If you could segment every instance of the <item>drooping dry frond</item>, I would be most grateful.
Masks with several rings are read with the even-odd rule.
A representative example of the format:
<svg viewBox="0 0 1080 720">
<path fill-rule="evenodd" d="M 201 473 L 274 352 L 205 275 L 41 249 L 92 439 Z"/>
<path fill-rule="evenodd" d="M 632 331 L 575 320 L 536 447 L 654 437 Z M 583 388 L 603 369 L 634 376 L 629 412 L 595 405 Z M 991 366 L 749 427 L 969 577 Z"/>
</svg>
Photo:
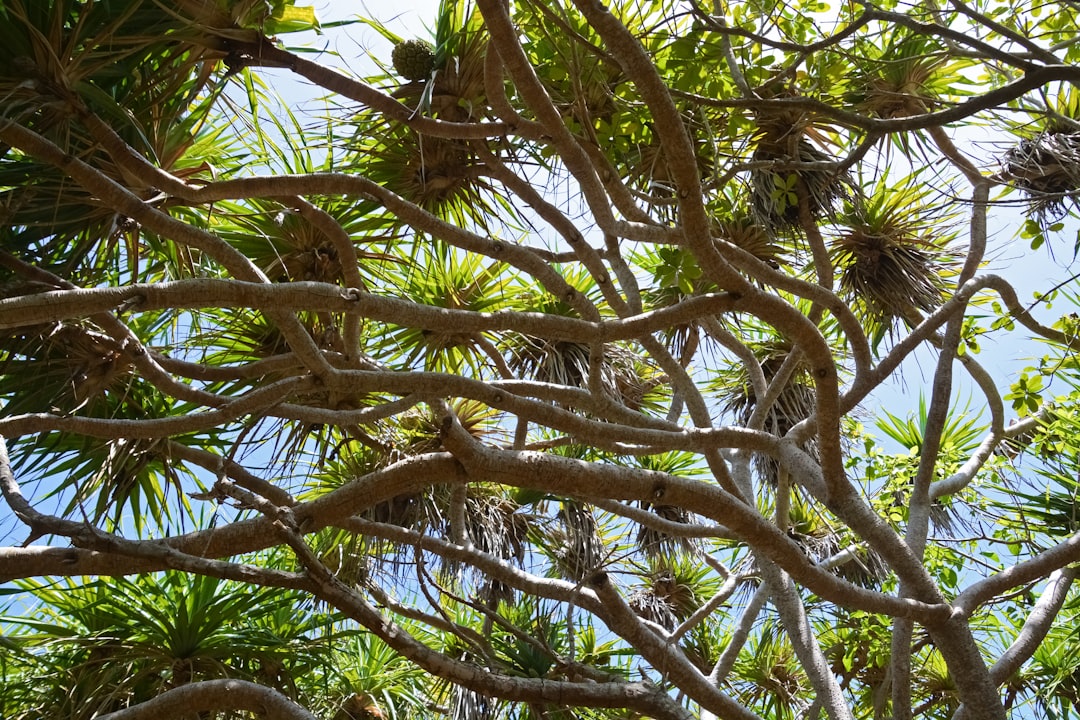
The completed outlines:
<svg viewBox="0 0 1080 720">
<path fill-rule="evenodd" d="M 948 279 L 955 271 L 955 254 L 946 245 L 951 236 L 940 217 L 929 217 L 925 214 L 922 194 L 911 186 L 898 189 L 878 188 L 870 201 L 846 208 L 837 223 L 845 227 L 831 243 L 830 256 L 839 273 L 840 290 L 866 317 L 872 336 L 879 337 L 885 332 L 893 330 L 897 319 L 913 325 L 918 323 L 922 313 L 932 312 L 942 303 Z"/>
<path fill-rule="evenodd" d="M 574 387 L 584 387 L 588 385 L 591 352 L 588 345 L 576 342 L 552 340 L 528 336 L 520 336 L 511 341 L 509 367 L 522 376 L 550 383 Z M 608 397 L 636 410 L 650 404 L 649 395 L 664 383 L 666 377 L 651 363 L 625 346 L 611 344 L 604 347 L 599 369 L 601 386 Z"/>
<path fill-rule="evenodd" d="M 805 362 L 800 360 L 773 404 L 766 413 L 762 429 L 779 437 L 783 437 L 797 424 L 812 414 L 815 406 L 814 388 Z M 733 364 L 721 374 L 717 381 L 720 400 L 725 411 L 733 413 L 740 423 L 747 424 L 756 409 L 759 399 L 749 381 L 746 369 L 740 364 Z M 790 345 L 783 340 L 755 342 L 751 347 L 760 364 L 767 384 L 771 383 L 777 375 L 791 351 Z M 760 477 L 772 484 L 776 483 L 778 467 L 775 460 L 763 455 L 757 455 L 755 463 Z M 815 452 L 812 440 L 805 448 L 808 452 Z"/>
<path fill-rule="evenodd" d="M 716 236 L 738 247 L 775 269 L 789 265 L 786 249 L 778 244 L 755 217 L 748 213 L 739 212 L 727 217 L 714 218 L 714 231 Z"/>
<path fill-rule="evenodd" d="M 1070 205 L 1075 209 L 1080 209 L 1080 130 L 1049 129 L 1032 137 L 1021 140 L 1017 145 L 1006 152 L 1002 160 L 1002 177 L 1025 192 L 1028 196 L 1030 214 L 1043 225 L 1051 224 L 1061 219 L 1068 211 Z"/>
<path fill-rule="evenodd" d="M 799 185 L 805 187 L 810 214 L 816 219 L 830 216 L 837 202 L 853 197 L 850 179 L 834 167 L 827 166 L 835 160 L 804 139 L 798 139 L 794 156 L 781 144 L 771 141 L 761 141 L 752 155 L 752 162 L 769 162 L 784 168 L 757 168 L 751 171 L 751 208 L 757 223 L 775 233 L 799 228 Z M 799 166 L 803 163 L 816 165 Z"/>
<path fill-rule="evenodd" d="M 668 557 L 687 552 L 695 548 L 696 544 L 693 539 L 670 534 L 643 524 L 639 526 L 635 544 L 647 555 L 651 557 Z M 643 503 L 643 509 L 650 511 L 663 520 L 683 524 L 689 524 L 692 518 L 686 510 L 677 506 L 665 505 L 656 505 Z"/>
<path fill-rule="evenodd" d="M 548 531 L 544 542 L 555 563 L 555 567 L 559 574 L 568 579 L 575 581 L 584 580 L 602 567 L 604 556 L 602 541 L 599 535 L 597 522 L 590 506 L 577 501 L 564 501 L 556 517 L 557 524 L 552 526 Z"/>
</svg>

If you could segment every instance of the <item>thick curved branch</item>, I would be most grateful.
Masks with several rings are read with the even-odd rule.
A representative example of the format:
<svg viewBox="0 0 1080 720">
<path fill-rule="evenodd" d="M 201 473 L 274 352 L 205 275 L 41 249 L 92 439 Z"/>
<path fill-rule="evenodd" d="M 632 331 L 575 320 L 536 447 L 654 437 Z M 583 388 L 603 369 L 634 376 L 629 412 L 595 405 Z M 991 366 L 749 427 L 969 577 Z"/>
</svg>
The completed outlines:
<svg viewBox="0 0 1080 720">
<path fill-rule="evenodd" d="M 435 137 L 464 140 L 503 137 L 513 129 L 505 123 L 460 123 L 424 117 L 391 96 L 355 79 L 313 62 L 277 46 L 265 39 L 260 42 L 246 42 L 230 39 L 225 42 L 230 50 L 251 56 L 253 65 L 265 64 L 271 67 L 286 67 L 322 88 L 370 107 L 388 118 L 409 126 L 418 132 Z"/>
<path fill-rule="evenodd" d="M 121 710 L 98 716 L 98 720 L 166 720 L 188 718 L 193 713 L 208 713 L 244 711 L 254 713 L 269 720 L 316 720 L 315 715 L 297 704 L 278 690 L 241 679 L 221 679 L 201 681 L 169 689 L 149 700 Z"/>
<path fill-rule="evenodd" d="M 558 110 L 537 76 L 517 38 L 518 33 L 502 0 L 477 0 L 477 4 L 490 34 L 490 43 L 498 53 L 505 69 L 512 79 L 517 90 L 525 104 L 532 110 L 551 138 L 551 143 L 566 167 L 576 180 L 587 205 L 601 228 L 610 229 L 614 220 L 610 199 L 599 172 L 577 138 L 571 134 Z"/>
<path fill-rule="evenodd" d="M 688 96 L 705 105 L 724 108 L 743 108 L 760 111 L 778 113 L 791 110 L 807 111 L 849 127 L 856 128 L 878 136 L 892 133 L 909 132 L 947 125 L 965 119 L 983 111 L 1003 106 L 1033 90 L 1057 82 L 1075 82 L 1080 80 L 1080 68 L 1070 65 L 1037 66 L 1012 82 L 942 110 L 899 118 L 882 119 L 870 117 L 854 112 L 843 110 L 816 99 L 805 97 L 779 98 L 763 100 L 727 99 L 719 100 L 697 95 Z"/>
<path fill-rule="evenodd" d="M 718 690 L 685 656 L 680 648 L 651 631 L 632 610 L 606 573 L 600 572 L 587 579 L 587 584 L 596 594 L 604 609 L 602 617 L 610 629 L 626 640 L 642 654 L 656 670 L 664 676 L 674 679 L 679 688 L 699 703 L 701 707 L 715 713 L 718 717 L 736 720 L 762 720 L 757 716 Z"/>
<path fill-rule="evenodd" d="M 1027 560 L 1009 567 L 995 574 L 971 584 L 956 597 L 952 604 L 958 614 L 963 617 L 969 617 L 982 605 L 997 596 L 1014 588 L 1037 581 L 1070 564 L 1080 560 L 1080 533 L 1076 533 L 1052 548 L 1044 551 Z"/>
<path fill-rule="evenodd" d="M 297 553 L 317 587 L 314 594 L 365 627 L 401 655 L 434 676 L 449 680 L 460 686 L 511 701 L 551 703 L 560 706 L 577 706 L 633 709 L 654 717 L 675 720 L 690 720 L 691 715 L 660 688 L 641 682 L 579 682 L 526 677 L 516 677 L 492 671 L 433 650 L 373 607 L 360 595 L 345 585 L 326 569 L 302 542 L 297 534 L 289 543 Z"/>
<path fill-rule="evenodd" d="M 463 464 L 471 476 L 512 486 L 536 488 L 571 497 L 603 496 L 631 501 L 663 502 L 679 506 L 720 523 L 788 572 L 792 577 L 822 597 L 846 607 L 851 606 L 895 616 L 913 617 L 923 621 L 948 617 L 950 610 L 943 604 L 930 604 L 908 599 L 898 599 L 858 587 L 818 568 L 788 536 L 742 502 L 718 487 L 660 472 L 602 465 L 526 451 L 516 452 L 486 447 L 474 440 L 450 415 L 444 419 L 444 443 Z"/>
<path fill-rule="evenodd" d="M 268 311 L 274 308 L 335 312 L 355 312 L 369 319 L 432 331 L 444 330 L 449 327 L 462 334 L 508 331 L 579 343 L 631 340 L 732 309 L 735 299 L 727 294 L 706 294 L 687 298 L 676 304 L 622 319 L 584 320 L 535 312 L 510 311 L 480 312 L 434 307 L 392 297 L 383 297 L 326 283 L 307 281 L 267 284 L 204 278 L 169 282 L 83 289 L 58 290 L 0 299 L 0 329 L 20 327 L 85 317 L 110 310 L 142 312 L 164 309 L 189 309 L 243 307 Z"/>
<path fill-rule="evenodd" d="M 186 224 L 151 206 L 134 194 L 91 166 L 64 151 L 40 135 L 11 121 L 0 124 L 0 139 L 59 169 L 97 197 L 99 201 L 173 241 L 201 250 L 218 262 L 235 277 L 252 282 L 265 283 L 269 280 L 248 258 L 213 234 Z M 270 312 L 269 316 L 277 322 L 292 349 L 315 374 L 322 375 L 332 370 L 326 360 L 296 317 L 288 313 Z"/>
<path fill-rule="evenodd" d="M 111 439 L 119 437 L 136 438 L 160 438 L 206 430 L 229 423 L 249 414 L 261 415 L 291 396 L 315 388 L 310 376 L 280 380 L 258 388 L 221 406 L 198 413 L 147 419 L 97 418 L 39 413 L 12 416 L 0 419 L 0 434 L 13 437 L 50 430 L 61 430 L 98 438 Z"/>
<path fill-rule="evenodd" d="M 102 575 L 116 576 L 167 569 L 172 551 L 198 558 L 220 558 L 248 554 L 280 544 L 280 537 L 266 518 L 255 518 L 165 539 L 139 541 L 136 546 L 142 554 L 125 556 L 113 552 L 76 548 L 32 547 L 18 548 L 0 548 L 0 582 L 8 582 L 15 579 L 51 575 L 59 576 Z M 403 493 L 416 492 L 434 483 L 464 482 L 465 477 L 459 464 L 447 454 L 431 454 L 411 457 L 352 481 L 314 500 L 292 507 L 299 526 L 307 532 L 314 532 Z M 202 574 L 212 574 L 204 569 Z"/>
<path fill-rule="evenodd" d="M 826 485 L 830 493 L 843 492 L 847 482 L 844 476 L 839 427 L 840 422 L 838 376 L 836 364 L 828 345 L 815 325 L 795 308 L 773 295 L 759 291 L 736 271 L 720 254 L 711 238 L 711 220 L 702 201 L 703 195 L 694 147 L 669 90 L 646 51 L 621 22 L 600 3 L 592 0 L 576 0 L 575 4 L 590 24 L 603 39 L 608 50 L 634 83 L 653 116 L 669 168 L 677 189 L 683 243 L 694 252 L 705 275 L 720 287 L 745 297 L 752 302 L 752 312 L 776 327 L 799 344 L 811 362 L 816 394 L 818 445 Z M 694 421 L 703 424 L 702 418 Z"/>
<path fill-rule="evenodd" d="M 1047 584 L 1028 616 L 1020 632 L 1011 644 L 990 669 L 991 680 L 996 684 L 1000 685 L 1008 681 L 1033 654 L 1045 638 L 1065 601 L 1079 570 L 1075 568 L 1063 568 L 1053 572 L 1048 579 Z"/>
</svg>

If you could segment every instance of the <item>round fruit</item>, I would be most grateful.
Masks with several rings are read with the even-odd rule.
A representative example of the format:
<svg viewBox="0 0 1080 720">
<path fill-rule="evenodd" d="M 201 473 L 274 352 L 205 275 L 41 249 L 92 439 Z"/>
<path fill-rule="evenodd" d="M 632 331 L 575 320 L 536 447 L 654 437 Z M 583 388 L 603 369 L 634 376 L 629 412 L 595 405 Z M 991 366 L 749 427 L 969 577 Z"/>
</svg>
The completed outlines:
<svg viewBox="0 0 1080 720">
<path fill-rule="evenodd" d="M 396 72 L 402 77 L 409 81 L 420 81 L 429 79 L 434 68 L 435 57 L 434 52 L 429 44 L 421 40 L 409 40 L 398 43 L 394 48 L 392 54 L 392 62 Z"/>
</svg>

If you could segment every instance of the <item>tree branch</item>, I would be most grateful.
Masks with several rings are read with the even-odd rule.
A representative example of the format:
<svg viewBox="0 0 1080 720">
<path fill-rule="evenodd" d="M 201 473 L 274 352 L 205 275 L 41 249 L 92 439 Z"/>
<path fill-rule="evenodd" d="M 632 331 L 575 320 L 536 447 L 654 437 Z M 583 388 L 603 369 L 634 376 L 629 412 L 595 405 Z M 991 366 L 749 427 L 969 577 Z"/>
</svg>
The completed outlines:
<svg viewBox="0 0 1080 720">
<path fill-rule="evenodd" d="M 269 720 L 317 720 L 314 715 L 275 689 L 237 678 L 202 681 L 173 688 L 137 705 L 99 716 L 99 720 L 163 720 L 187 718 L 193 713 L 212 713 L 232 711 L 244 711 L 254 713 Z"/>
</svg>

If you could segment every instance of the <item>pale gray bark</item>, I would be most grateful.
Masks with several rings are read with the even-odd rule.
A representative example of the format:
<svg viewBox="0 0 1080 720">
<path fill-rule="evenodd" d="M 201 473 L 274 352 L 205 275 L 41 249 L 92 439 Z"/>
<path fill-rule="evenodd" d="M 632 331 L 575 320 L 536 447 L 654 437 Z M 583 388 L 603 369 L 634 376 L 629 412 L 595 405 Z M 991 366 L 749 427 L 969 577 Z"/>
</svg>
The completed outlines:
<svg viewBox="0 0 1080 720">
<path fill-rule="evenodd" d="M 1016 638 L 990 669 L 991 680 L 996 684 L 1000 685 L 1008 681 L 1033 654 L 1045 638 L 1062 607 L 1080 569 L 1071 567 L 1054 571 L 1049 578 L 1047 584 Z"/>
<path fill-rule="evenodd" d="M 174 688 L 138 705 L 99 716 L 98 720 L 179 720 L 191 717 L 193 713 L 234 711 L 246 711 L 268 720 L 316 720 L 315 715 L 291 700 L 277 690 L 239 679 L 223 679 L 202 681 Z"/>
</svg>

